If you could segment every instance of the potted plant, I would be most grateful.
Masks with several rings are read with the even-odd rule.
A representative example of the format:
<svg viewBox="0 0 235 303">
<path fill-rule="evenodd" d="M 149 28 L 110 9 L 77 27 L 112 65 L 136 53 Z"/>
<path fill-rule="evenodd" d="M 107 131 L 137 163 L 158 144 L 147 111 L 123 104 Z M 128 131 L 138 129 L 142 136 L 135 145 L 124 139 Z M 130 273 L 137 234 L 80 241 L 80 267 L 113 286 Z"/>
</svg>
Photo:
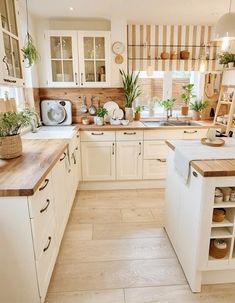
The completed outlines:
<svg viewBox="0 0 235 303">
<path fill-rule="evenodd" d="M 166 110 L 167 116 L 167 120 L 172 114 L 172 110 L 174 103 L 177 100 L 174 98 L 170 99 L 163 100 L 159 102 L 160 106 L 164 108 Z"/>
<path fill-rule="evenodd" d="M 108 114 L 108 112 L 105 108 L 101 107 L 98 107 L 96 112 L 96 116 L 95 123 L 100 126 L 104 125 L 104 116 Z"/>
<path fill-rule="evenodd" d="M 24 59 L 26 63 L 26 67 L 31 67 L 34 63 L 39 61 L 40 57 L 40 56 L 33 42 L 33 40 L 32 36 L 28 32 L 26 36 L 26 42 L 22 49 Z"/>
<path fill-rule="evenodd" d="M 181 96 L 182 99 L 185 104 L 185 105 L 181 107 L 181 114 L 187 116 L 188 114 L 188 107 L 191 100 L 191 98 L 197 97 L 193 93 L 194 84 L 189 84 L 191 83 L 182 86 L 182 91 L 183 89 Z"/>
<path fill-rule="evenodd" d="M 22 143 L 20 133 L 21 128 L 26 126 L 30 124 L 31 117 L 32 113 L 28 108 L 24 110 L 19 112 L 10 112 L 0 113 L 0 159 L 11 159 L 22 155 Z"/>
<path fill-rule="evenodd" d="M 138 84 L 139 73 L 135 76 L 133 72 L 133 71 L 130 73 L 125 73 L 125 71 L 124 70 L 120 70 L 120 73 L 122 77 L 123 86 L 124 90 L 125 108 L 125 116 L 127 120 L 132 121 L 133 121 L 133 110 L 132 105 L 136 98 L 140 96 L 142 92 L 141 93 L 140 87 Z"/>
<path fill-rule="evenodd" d="M 193 112 L 192 113 L 193 120 L 200 120 L 200 115 L 202 110 L 206 108 L 208 106 L 208 102 L 207 101 L 197 100 L 199 101 L 191 102 L 190 104 L 190 108 Z"/>
<path fill-rule="evenodd" d="M 232 68 L 234 66 L 235 58 L 235 54 L 227 52 L 223 52 L 218 55 L 219 60 L 219 64 L 222 64 L 224 68 L 228 68 L 228 67 Z"/>
<path fill-rule="evenodd" d="M 136 106 L 135 109 L 135 115 L 134 120 L 139 121 L 141 116 L 141 106 L 139 105 L 140 106 Z"/>
</svg>

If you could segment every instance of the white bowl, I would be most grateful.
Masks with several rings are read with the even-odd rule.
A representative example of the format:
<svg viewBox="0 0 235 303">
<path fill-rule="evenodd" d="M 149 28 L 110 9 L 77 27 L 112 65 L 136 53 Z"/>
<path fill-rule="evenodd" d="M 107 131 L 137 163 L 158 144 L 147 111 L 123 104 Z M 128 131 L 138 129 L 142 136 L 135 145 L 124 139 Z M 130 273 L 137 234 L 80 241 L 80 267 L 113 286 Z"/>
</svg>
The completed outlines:
<svg viewBox="0 0 235 303">
<path fill-rule="evenodd" d="M 129 124 L 129 120 L 121 120 L 121 124 L 125 126 L 127 126 Z"/>
</svg>

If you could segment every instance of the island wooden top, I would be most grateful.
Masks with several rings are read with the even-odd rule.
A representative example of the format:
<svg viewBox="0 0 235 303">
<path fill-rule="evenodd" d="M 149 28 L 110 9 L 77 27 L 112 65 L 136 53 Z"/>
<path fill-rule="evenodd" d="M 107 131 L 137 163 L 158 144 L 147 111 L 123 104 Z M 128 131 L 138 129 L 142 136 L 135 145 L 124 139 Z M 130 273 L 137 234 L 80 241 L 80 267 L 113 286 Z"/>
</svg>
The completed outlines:
<svg viewBox="0 0 235 303">
<path fill-rule="evenodd" d="M 40 184 L 58 160 L 68 145 L 68 140 L 56 140 L 52 139 L 48 140 L 28 140 L 23 140 L 23 155 L 17 158 L 9 160 L 0 160 L 0 197 L 13 196 L 28 196 L 33 195 L 38 188 Z"/>
<path fill-rule="evenodd" d="M 212 159 L 210 160 L 195 160 L 191 161 L 191 166 L 199 173 L 204 177 L 214 177 L 231 176 L 235 176 L 235 159 L 222 159 L 214 160 L 216 159 Z M 166 143 L 172 150 L 176 150 L 174 144 L 170 141 L 166 141 Z"/>
</svg>

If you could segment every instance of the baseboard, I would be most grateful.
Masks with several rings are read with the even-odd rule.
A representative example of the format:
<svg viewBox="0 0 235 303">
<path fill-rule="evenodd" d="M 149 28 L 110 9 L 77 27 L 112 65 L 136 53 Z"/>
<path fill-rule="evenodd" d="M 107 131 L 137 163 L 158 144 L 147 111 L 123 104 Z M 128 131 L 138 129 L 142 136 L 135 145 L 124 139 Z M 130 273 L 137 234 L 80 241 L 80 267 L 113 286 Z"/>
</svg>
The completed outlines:
<svg viewBox="0 0 235 303">
<path fill-rule="evenodd" d="M 160 180 L 152 180 L 124 181 L 97 181 L 99 182 L 93 181 L 80 182 L 78 188 L 78 190 L 102 190 L 123 189 L 139 189 L 160 188 L 164 188 L 165 186 L 165 180 L 164 179 Z"/>
</svg>

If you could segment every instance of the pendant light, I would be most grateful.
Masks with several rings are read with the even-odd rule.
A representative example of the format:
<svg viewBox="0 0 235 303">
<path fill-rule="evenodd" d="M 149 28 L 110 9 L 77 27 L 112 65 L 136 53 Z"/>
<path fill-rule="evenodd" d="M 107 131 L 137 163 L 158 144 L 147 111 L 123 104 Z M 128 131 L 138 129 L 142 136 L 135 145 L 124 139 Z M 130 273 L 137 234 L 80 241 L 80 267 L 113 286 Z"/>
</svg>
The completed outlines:
<svg viewBox="0 0 235 303">
<path fill-rule="evenodd" d="M 230 40 L 235 40 L 235 13 L 233 12 L 231 12 L 232 0 L 230 0 L 229 5 L 229 12 L 225 14 L 220 18 L 216 24 L 215 29 L 215 39 L 213 40 L 220 41 L 225 39 Z"/>
</svg>

